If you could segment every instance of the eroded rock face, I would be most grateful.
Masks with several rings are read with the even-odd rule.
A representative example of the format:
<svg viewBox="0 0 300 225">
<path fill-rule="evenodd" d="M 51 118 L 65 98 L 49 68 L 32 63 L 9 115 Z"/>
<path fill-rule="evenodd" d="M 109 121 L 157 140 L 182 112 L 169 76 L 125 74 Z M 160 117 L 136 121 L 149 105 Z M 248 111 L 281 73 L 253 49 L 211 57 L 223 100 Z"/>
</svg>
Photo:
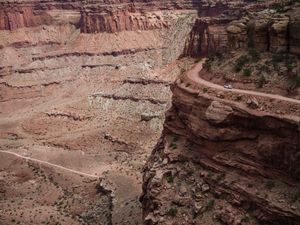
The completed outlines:
<svg viewBox="0 0 300 225">
<path fill-rule="evenodd" d="M 300 52 L 300 45 L 299 47 L 300 39 L 300 20 L 299 16 L 300 12 L 300 9 L 295 9 L 291 14 L 290 24 L 289 31 L 290 29 L 289 35 L 290 33 L 290 49 L 291 53 L 298 54 L 299 56 Z"/>
<path fill-rule="evenodd" d="M 297 225 L 300 221 L 300 208 L 298 190 L 300 177 L 299 170 L 300 133 L 297 120 L 259 112 L 223 99 L 216 99 L 207 95 L 192 91 L 177 82 L 173 89 L 173 106 L 167 114 L 163 136 L 153 152 L 145 168 L 142 200 L 144 208 L 145 224 L 249 224 L 290 224 Z M 157 178 L 157 172 L 163 175 Z M 163 161 L 169 161 L 165 165 Z"/>
<path fill-rule="evenodd" d="M 191 10 L 197 9 L 198 2 L 190 0 L 172 1 L 157 1 L 153 0 L 149 1 L 129 1 L 125 0 L 119 1 L 82 1 L 78 0 L 72 1 L 60 1 L 56 0 L 50 1 L 43 1 L 39 0 L 33 1 L 28 1 L 22 0 L 22 1 L 0 2 L 0 30 L 13 30 L 24 27 L 31 27 L 56 23 L 71 23 L 81 28 L 81 32 L 86 33 L 92 33 L 107 32 L 111 33 L 123 31 L 159 29 L 166 27 L 169 25 L 163 18 L 162 14 L 158 11 L 171 10 Z"/>
<path fill-rule="evenodd" d="M 19 182 L 15 187 L 12 182 L 17 166 L 12 165 L 10 174 L 1 171 L 0 180 L 9 180 L 4 189 L 0 187 L 1 209 L 0 224 L 10 224 L 12 220 L 26 224 L 41 224 L 48 220 L 52 223 L 71 224 L 142 224 L 142 211 L 138 199 L 141 193 L 141 169 L 161 134 L 165 111 L 169 108 L 171 99 L 170 84 L 181 71 L 188 68 L 194 60 L 177 60 L 184 48 L 184 40 L 190 31 L 197 12 L 192 1 L 160 1 L 55 1 L 6 0 L 0 2 L 0 149 L 15 152 L 65 168 L 83 172 L 94 177 L 102 177 L 111 198 L 108 204 L 97 203 L 86 196 L 87 201 L 81 201 L 81 194 L 68 199 L 69 192 L 76 188 L 80 192 L 85 189 L 85 183 L 76 177 L 66 181 L 59 176 L 54 192 L 45 190 L 45 198 L 52 198 L 52 195 L 63 193 L 63 199 L 53 196 L 53 201 L 44 202 L 44 198 L 37 198 L 38 193 L 34 187 L 26 193 L 27 198 L 33 198 L 22 201 L 25 184 Z M 52 188 L 50 177 L 54 175 L 51 165 L 48 170 L 36 177 L 37 181 L 45 176 L 50 179 L 40 188 Z M 28 213 L 33 207 L 43 207 L 44 216 L 35 216 L 38 212 Z M 67 178 L 72 176 L 72 172 L 59 169 L 58 173 Z M 0 164 L 7 161 L 1 151 Z M 56 198 L 63 207 L 56 207 Z M 19 157 L 9 157 L 9 163 Z M 28 163 L 20 159 L 20 163 Z M 96 186 L 95 182 L 88 186 Z M 64 217 L 54 216 L 64 214 Z M 75 198 L 76 204 L 71 203 Z M 13 198 L 14 204 L 10 204 Z"/>
<path fill-rule="evenodd" d="M 233 109 L 229 106 L 223 104 L 217 101 L 213 101 L 209 107 L 207 109 L 205 113 L 207 120 L 213 123 L 218 124 L 223 122 L 233 113 Z"/>
<path fill-rule="evenodd" d="M 227 28 L 228 37 L 229 43 L 230 50 L 248 47 L 253 47 L 261 51 L 269 51 L 275 53 L 284 53 L 289 52 L 293 54 L 299 54 L 299 33 L 297 28 L 299 23 L 299 9 L 296 5 L 295 8 L 289 10 L 285 13 L 279 12 L 274 11 L 276 10 L 265 10 L 261 12 L 251 14 L 248 16 L 244 17 L 237 21 L 233 21 Z"/>
</svg>

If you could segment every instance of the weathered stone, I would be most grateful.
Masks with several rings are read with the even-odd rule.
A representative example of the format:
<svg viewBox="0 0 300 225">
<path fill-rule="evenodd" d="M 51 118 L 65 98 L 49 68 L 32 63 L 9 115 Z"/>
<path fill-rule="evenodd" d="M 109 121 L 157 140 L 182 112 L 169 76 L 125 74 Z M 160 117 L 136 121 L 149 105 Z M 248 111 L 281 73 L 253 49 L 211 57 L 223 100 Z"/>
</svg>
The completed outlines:
<svg viewBox="0 0 300 225">
<path fill-rule="evenodd" d="M 216 124 L 223 123 L 226 119 L 227 117 L 233 113 L 233 111 L 231 107 L 223 104 L 217 101 L 213 101 L 209 107 L 207 109 L 205 113 L 206 119 L 211 122 Z"/>
</svg>

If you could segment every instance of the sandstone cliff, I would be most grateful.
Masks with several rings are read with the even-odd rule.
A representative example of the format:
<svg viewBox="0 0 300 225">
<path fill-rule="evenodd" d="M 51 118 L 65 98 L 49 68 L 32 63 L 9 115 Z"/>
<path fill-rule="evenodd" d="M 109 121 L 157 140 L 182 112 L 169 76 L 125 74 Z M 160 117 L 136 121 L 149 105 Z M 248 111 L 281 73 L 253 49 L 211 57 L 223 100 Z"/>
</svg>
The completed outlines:
<svg viewBox="0 0 300 225">
<path fill-rule="evenodd" d="M 299 84 L 296 80 L 299 74 L 299 39 L 298 34 L 299 4 L 285 1 L 277 10 L 278 5 L 272 1 L 259 2 L 255 1 L 247 2 L 227 1 L 210 3 L 200 2 L 198 17 L 186 42 L 183 56 L 212 56 L 205 62 L 206 70 L 196 72 L 192 78 L 185 72 L 172 87 L 173 98 L 171 109 L 167 112 L 163 133 L 144 169 L 142 204 L 144 215 L 144 224 L 222 224 L 235 225 L 246 224 L 269 225 L 295 225 L 300 223 L 300 103 L 295 99 L 286 101 L 274 93 L 295 98 L 299 98 Z M 294 94 L 284 92 L 285 86 L 291 79 L 295 79 L 293 86 L 296 90 Z M 224 89 L 222 85 L 231 83 L 234 89 L 243 89 L 237 92 Z M 252 94 L 243 91 L 244 88 L 253 90 Z M 274 94 L 265 96 L 261 92 Z M 266 68 L 264 72 L 256 68 Z M 248 59 L 241 63 L 243 58 Z M 245 75 L 239 74 L 240 70 Z M 254 91 L 260 91 L 258 95 Z"/>
<path fill-rule="evenodd" d="M 179 79 L 173 87 L 173 105 L 167 114 L 164 131 L 160 141 L 154 150 L 145 168 L 142 202 L 144 207 L 145 224 L 291 224 L 295 225 L 300 223 L 300 205 L 299 201 L 300 193 L 300 160 L 299 156 L 300 144 L 299 115 L 295 117 L 287 116 L 279 116 L 272 113 L 254 111 L 245 105 L 208 94 L 205 87 L 198 89 Z"/>
<path fill-rule="evenodd" d="M 259 49 L 260 51 L 279 52 L 288 52 L 299 55 L 300 36 L 299 33 L 299 3 L 290 3 L 293 1 L 282 1 L 282 6 L 274 1 L 267 1 L 263 2 L 251 1 L 250 3 L 246 1 L 229 1 L 221 2 L 217 1 L 209 4 L 204 1 L 199 4 L 199 16 L 187 41 L 183 55 L 196 57 L 205 55 L 246 48 L 249 46 Z"/>
<path fill-rule="evenodd" d="M 197 1 L 188 0 L 174 1 L 169 0 L 164 2 L 154 0 L 148 1 L 130 1 L 126 0 L 118 1 L 94 1 L 90 0 L 84 1 L 77 0 L 73 1 L 61 1 L 57 0 L 51 1 L 43 1 L 39 0 L 33 1 L 9 1 L 0 3 L 0 30 L 13 30 L 24 27 L 31 27 L 56 23 L 70 23 L 75 25 L 80 28 L 83 33 L 89 33 L 108 32 L 110 33 L 124 31 L 157 29 L 165 27 L 169 25 L 164 19 L 161 11 L 168 10 L 186 10 L 197 9 Z"/>
</svg>

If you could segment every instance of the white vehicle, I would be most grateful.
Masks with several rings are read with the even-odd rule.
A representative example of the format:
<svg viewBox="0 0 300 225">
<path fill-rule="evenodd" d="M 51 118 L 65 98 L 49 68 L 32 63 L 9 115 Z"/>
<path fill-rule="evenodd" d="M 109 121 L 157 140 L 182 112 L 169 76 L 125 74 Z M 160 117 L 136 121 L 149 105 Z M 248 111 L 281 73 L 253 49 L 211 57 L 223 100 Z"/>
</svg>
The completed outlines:
<svg viewBox="0 0 300 225">
<path fill-rule="evenodd" d="M 231 84 L 225 84 L 224 87 L 226 89 L 232 89 L 233 88 Z"/>
</svg>

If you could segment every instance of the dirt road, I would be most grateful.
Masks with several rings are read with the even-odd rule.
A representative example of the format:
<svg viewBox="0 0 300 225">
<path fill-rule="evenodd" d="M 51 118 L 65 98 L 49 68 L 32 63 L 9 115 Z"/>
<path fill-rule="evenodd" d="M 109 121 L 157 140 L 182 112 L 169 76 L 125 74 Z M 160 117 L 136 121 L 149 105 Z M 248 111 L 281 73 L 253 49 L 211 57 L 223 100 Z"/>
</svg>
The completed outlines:
<svg viewBox="0 0 300 225">
<path fill-rule="evenodd" d="M 227 89 L 222 86 L 208 81 L 203 79 L 199 76 L 199 72 L 202 70 L 205 59 L 202 59 L 194 68 L 187 72 L 186 76 L 191 80 L 202 85 L 212 88 L 224 91 L 228 91 L 241 94 L 245 94 L 250 95 L 264 97 L 277 100 L 286 101 L 292 103 L 300 104 L 300 100 L 295 99 L 282 96 L 278 95 L 265 93 L 248 90 L 238 89 Z"/>
</svg>

